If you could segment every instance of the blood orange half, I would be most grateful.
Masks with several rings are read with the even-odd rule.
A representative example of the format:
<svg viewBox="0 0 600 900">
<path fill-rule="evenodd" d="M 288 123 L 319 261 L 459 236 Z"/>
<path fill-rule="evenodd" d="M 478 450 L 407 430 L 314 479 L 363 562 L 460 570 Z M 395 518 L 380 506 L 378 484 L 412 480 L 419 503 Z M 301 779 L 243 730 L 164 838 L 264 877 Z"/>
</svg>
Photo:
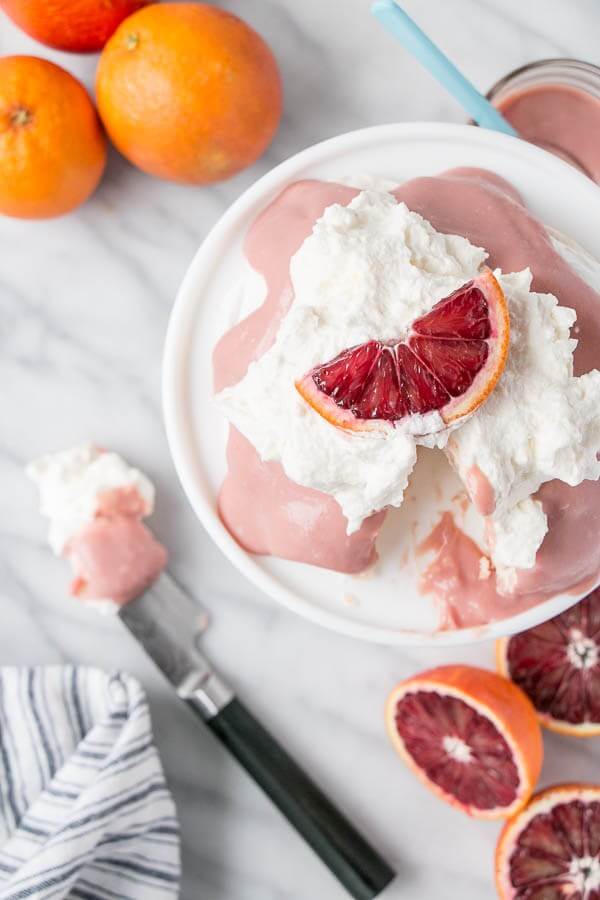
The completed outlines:
<svg viewBox="0 0 600 900">
<path fill-rule="evenodd" d="M 535 795 L 528 806 L 506 824 L 500 836 L 496 851 L 496 882 L 499 897 L 503 900 L 594 900 L 600 900 L 600 786 L 593 785 L 571 784 L 551 787 Z"/>
<path fill-rule="evenodd" d="M 497 658 L 499 671 L 518 685 L 531 699 L 537 711 L 540 723 L 549 729 L 566 734 L 584 737 L 600 735 L 600 589 L 596 589 L 578 604 L 553 619 L 520 634 L 497 641 Z"/>
<path fill-rule="evenodd" d="M 296 388 L 309 405 L 332 424 L 353 431 L 387 431 L 401 421 L 414 417 L 413 434 L 432 429 L 415 418 L 434 411 L 438 411 L 445 426 L 471 413 L 485 401 L 497 383 L 506 362 L 509 340 L 509 317 L 505 295 L 490 269 L 485 268 L 480 275 L 437 303 L 430 312 L 414 321 L 407 335 L 395 341 L 372 340 L 344 351 L 333 359 L 317 366 L 296 382 Z"/>
<path fill-rule="evenodd" d="M 464 665 L 453 665 L 430 670 L 397 685 L 389 697 L 386 709 L 386 721 L 390 738 L 396 750 L 418 777 L 441 798 L 470 815 L 481 818 L 507 818 L 527 803 L 539 776 L 543 754 L 541 731 L 530 701 L 515 685 L 492 672 Z"/>
</svg>

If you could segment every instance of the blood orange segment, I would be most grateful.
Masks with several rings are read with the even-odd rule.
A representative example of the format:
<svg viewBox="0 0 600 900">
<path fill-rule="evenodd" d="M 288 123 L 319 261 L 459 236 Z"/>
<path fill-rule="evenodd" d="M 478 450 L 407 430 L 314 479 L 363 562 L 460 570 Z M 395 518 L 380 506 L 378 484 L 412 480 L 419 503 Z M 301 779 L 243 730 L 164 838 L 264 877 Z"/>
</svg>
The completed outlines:
<svg viewBox="0 0 600 900">
<path fill-rule="evenodd" d="M 600 900 L 600 785 L 571 784 L 551 787 L 534 796 L 528 806 L 506 824 L 500 836 L 496 851 L 496 881 L 499 898 L 505 900 Z"/>
<path fill-rule="evenodd" d="M 415 322 L 414 331 L 422 335 L 440 338 L 455 338 L 483 340 L 490 336 L 491 330 L 486 296 L 487 290 L 487 276 L 491 274 L 489 269 L 485 269 L 483 275 L 460 288 L 447 298 L 441 301 L 427 314 Z"/>
<path fill-rule="evenodd" d="M 506 300 L 499 284 L 490 269 L 484 269 L 479 276 L 436 304 L 428 314 L 414 321 L 407 335 L 399 340 L 386 342 L 375 340 L 347 349 L 331 360 L 315 367 L 296 383 L 297 390 L 319 414 L 336 426 L 354 431 L 387 431 L 400 421 L 435 411 L 439 412 L 443 424 L 448 425 L 474 411 L 489 396 L 502 372 L 507 358 L 509 337 L 509 319 Z M 416 423 L 414 431 L 430 428 L 432 424 Z"/>
<path fill-rule="evenodd" d="M 600 735 L 600 589 L 597 589 L 576 605 L 553 619 L 520 634 L 497 642 L 497 658 L 499 671 L 520 686 L 531 699 L 537 711 L 541 724 L 552 730 L 567 734 L 584 737 Z"/>
<path fill-rule="evenodd" d="M 481 818 L 497 818 L 509 816 L 522 807 L 530 797 L 540 772 L 543 752 L 541 734 L 532 705 L 525 695 L 510 682 L 491 672 L 468 666 L 457 665 L 442 667 L 425 672 L 397 685 L 389 697 L 386 709 L 386 720 L 389 736 L 396 750 L 420 779 L 442 799 L 470 815 Z"/>
</svg>

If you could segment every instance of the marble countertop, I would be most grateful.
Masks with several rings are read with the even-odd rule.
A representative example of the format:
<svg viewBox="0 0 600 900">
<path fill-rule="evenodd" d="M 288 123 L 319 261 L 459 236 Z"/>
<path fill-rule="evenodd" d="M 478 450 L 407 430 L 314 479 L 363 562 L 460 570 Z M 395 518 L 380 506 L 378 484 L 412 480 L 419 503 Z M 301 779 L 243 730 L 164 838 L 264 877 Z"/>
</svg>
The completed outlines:
<svg viewBox="0 0 600 900">
<path fill-rule="evenodd" d="M 286 92 L 285 115 L 278 136 L 261 163 L 232 181 L 204 190 L 153 181 L 113 154 L 101 190 L 79 213 L 47 223 L 0 219 L 0 604 L 0 660 L 3 664 L 68 661 L 129 670 L 143 682 L 151 699 L 156 738 L 179 810 L 183 832 L 184 900 L 342 900 L 344 893 L 241 770 L 174 700 L 165 684 L 117 621 L 87 611 L 66 599 L 67 570 L 48 551 L 34 493 L 22 470 L 30 457 L 87 438 L 116 449 L 151 474 L 160 492 L 153 528 L 171 550 L 172 571 L 191 590 L 200 592 L 215 615 L 206 643 L 211 654 L 253 708 L 397 867 L 400 876 L 384 895 L 391 900 L 482 900 L 493 897 L 493 850 L 499 825 L 471 821 L 432 798 L 397 760 L 383 733 L 382 706 L 394 682 L 420 669 L 449 660 L 492 665 L 491 645 L 442 652 L 388 649 L 359 643 L 318 629 L 269 602 L 239 576 L 205 535 L 178 485 L 165 440 L 159 399 L 160 357 L 166 324 L 177 287 L 195 250 L 217 217 L 255 178 L 296 151 L 323 138 L 358 127 L 397 120 L 463 121 L 461 109 L 369 19 L 367 0 L 236 0 L 220 4 L 242 15 L 268 39 L 282 66 Z M 573 56 L 599 63 L 600 10 L 595 0 L 454 0 L 406 1 L 405 6 L 483 90 L 512 68 L 539 57 Z M 574 741 L 549 734 L 542 781 L 597 779 L 600 741 Z M 91 84 L 96 59 L 51 52 L 31 41 L 0 18 L 0 54 L 33 53 L 54 59 Z"/>
</svg>

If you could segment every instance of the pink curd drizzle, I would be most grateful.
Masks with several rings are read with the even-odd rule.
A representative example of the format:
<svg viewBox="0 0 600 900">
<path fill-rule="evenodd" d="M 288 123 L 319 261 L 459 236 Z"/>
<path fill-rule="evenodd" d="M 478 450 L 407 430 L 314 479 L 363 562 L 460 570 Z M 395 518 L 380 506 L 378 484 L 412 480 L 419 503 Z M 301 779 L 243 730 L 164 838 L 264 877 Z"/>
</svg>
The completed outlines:
<svg viewBox="0 0 600 900">
<path fill-rule="evenodd" d="M 556 294 L 562 305 L 577 309 L 579 342 L 575 355 L 576 375 L 592 369 L 600 362 L 600 296 L 579 277 L 555 251 L 544 227 L 529 213 L 515 189 L 496 174 L 476 169 L 457 169 L 436 177 L 416 178 L 394 191 L 397 198 L 425 217 L 441 232 L 461 234 L 490 253 L 489 264 L 506 272 L 532 269 L 534 290 Z M 336 502 L 326 495 L 293 484 L 277 463 L 261 463 L 253 447 L 232 428 L 228 448 L 228 472 L 219 497 L 219 513 L 231 533 L 246 549 L 347 572 L 358 572 L 369 566 L 376 557 L 375 542 L 385 514 L 374 515 L 350 538 L 345 533 L 346 522 Z M 453 552 L 460 561 L 460 599 L 451 601 L 452 615 L 444 621 L 469 625 L 504 617 L 562 591 L 576 590 L 577 585 L 596 582 L 600 574 L 600 483 L 586 481 L 574 489 L 558 481 L 544 484 L 537 495 L 548 515 L 550 530 L 539 552 L 534 569 L 519 572 L 515 592 L 508 597 L 497 593 L 493 574 L 484 588 L 478 572 L 482 553 L 476 545 L 477 569 L 464 561 L 475 554 L 451 529 L 446 518 L 443 530 L 446 539 L 434 542 L 439 572 L 448 572 Z M 214 351 L 215 390 L 238 382 L 251 362 L 267 350 L 292 299 L 288 262 L 325 208 L 333 203 L 348 203 L 357 192 L 345 186 L 306 180 L 290 186 L 258 217 L 247 236 L 246 251 L 250 264 L 264 275 L 269 290 L 264 305 L 224 335 Z M 469 488 L 481 511 L 490 509 L 493 498 L 478 476 Z M 426 588 L 449 608 L 443 576 L 438 583 L 431 570 Z"/>
<path fill-rule="evenodd" d="M 135 488 L 118 488 L 104 492 L 99 498 L 95 518 L 68 542 L 63 554 L 70 562 L 73 569 L 72 594 L 84 600 L 111 600 L 119 605 L 124 605 L 138 596 L 155 581 L 167 564 L 167 552 L 141 520 L 148 512 L 145 501 Z"/>
<path fill-rule="evenodd" d="M 477 465 L 473 465 L 466 473 L 466 486 L 470 497 L 477 511 L 483 516 L 490 516 L 494 512 L 495 506 L 495 493 L 489 481 Z"/>
</svg>

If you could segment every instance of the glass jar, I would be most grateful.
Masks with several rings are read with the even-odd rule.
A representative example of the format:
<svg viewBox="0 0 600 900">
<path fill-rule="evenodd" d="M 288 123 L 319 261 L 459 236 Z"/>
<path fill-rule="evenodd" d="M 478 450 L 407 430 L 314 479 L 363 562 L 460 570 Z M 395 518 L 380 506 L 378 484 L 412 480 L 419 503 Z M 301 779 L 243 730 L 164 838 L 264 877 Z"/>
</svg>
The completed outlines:
<svg viewBox="0 0 600 900">
<path fill-rule="evenodd" d="M 581 169 L 596 182 L 600 184 L 600 67 L 579 60 L 558 58 L 537 61 L 518 68 L 499 80 L 487 94 L 488 99 L 501 110 L 521 136 L 564 158 Z"/>
</svg>

